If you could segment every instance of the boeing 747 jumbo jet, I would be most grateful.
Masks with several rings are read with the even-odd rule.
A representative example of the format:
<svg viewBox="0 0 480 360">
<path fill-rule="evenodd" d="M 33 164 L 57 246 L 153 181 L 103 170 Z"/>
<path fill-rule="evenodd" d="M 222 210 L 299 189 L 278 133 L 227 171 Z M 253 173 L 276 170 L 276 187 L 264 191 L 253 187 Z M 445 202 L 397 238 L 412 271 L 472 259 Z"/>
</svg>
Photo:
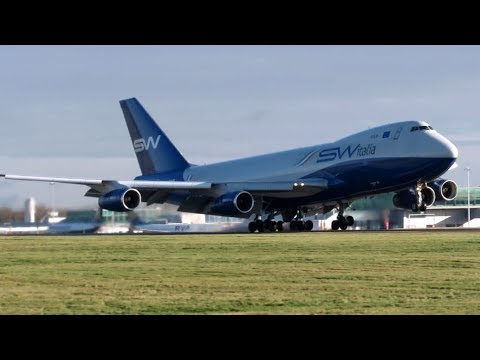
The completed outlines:
<svg viewBox="0 0 480 360">
<path fill-rule="evenodd" d="M 115 211 L 132 211 L 143 201 L 148 205 L 156 203 L 170 203 L 178 206 L 178 211 L 244 218 L 250 218 L 249 228 L 250 232 L 283 231 L 284 223 L 289 223 L 290 230 L 309 231 L 314 227 L 312 221 L 304 221 L 304 217 L 318 213 L 325 213 L 338 208 L 338 217 L 332 223 L 332 230 L 345 229 L 355 223 L 353 217 L 344 215 L 345 209 L 356 199 L 382 193 L 396 191 L 392 201 L 396 207 L 424 212 L 436 199 L 453 200 L 458 190 L 455 182 L 438 178 L 455 163 L 458 153 L 456 146 L 423 121 L 398 122 L 373 128 L 344 138 L 335 142 L 201 166 L 190 164 L 177 149 L 135 98 L 120 101 L 120 103 L 142 174 L 131 181 L 116 180 L 57 178 L 1 174 L 5 179 L 53 182 L 85 185 L 90 188 L 84 196 L 97 197 L 100 208 Z M 281 215 L 283 221 L 274 221 Z"/>
</svg>

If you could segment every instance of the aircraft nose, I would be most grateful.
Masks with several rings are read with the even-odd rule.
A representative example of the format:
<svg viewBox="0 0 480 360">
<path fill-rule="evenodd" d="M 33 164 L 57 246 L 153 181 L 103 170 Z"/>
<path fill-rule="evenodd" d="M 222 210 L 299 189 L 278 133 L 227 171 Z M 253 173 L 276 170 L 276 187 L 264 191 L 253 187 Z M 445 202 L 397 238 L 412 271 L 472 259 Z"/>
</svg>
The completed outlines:
<svg viewBox="0 0 480 360">
<path fill-rule="evenodd" d="M 449 148 L 451 152 L 451 156 L 454 158 L 458 158 L 458 150 L 456 146 L 452 143 L 450 141 L 450 146 Z"/>
<path fill-rule="evenodd" d="M 447 158 L 454 159 L 458 158 L 458 150 L 456 146 L 450 141 L 441 135 L 437 140 L 438 140 L 439 146 L 439 153 L 442 157 Z"/>
</svg>

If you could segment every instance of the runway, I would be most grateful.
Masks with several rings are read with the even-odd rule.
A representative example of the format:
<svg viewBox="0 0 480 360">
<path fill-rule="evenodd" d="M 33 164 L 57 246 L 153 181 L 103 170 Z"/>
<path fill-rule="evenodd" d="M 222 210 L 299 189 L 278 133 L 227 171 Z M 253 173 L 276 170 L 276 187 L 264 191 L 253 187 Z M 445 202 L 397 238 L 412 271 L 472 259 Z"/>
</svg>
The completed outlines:
<svg viewBox="0 0 480 360">
<path fill-rule="evenodd" d="M 53 237 L 70 236 L 74 237 L 79 236 L 97 236 L 101 237 L 112 236 L 159 236 L 180 235 L 184 236 L 193 235 L 244 235 L 247 237 L 252 235 L 261 236 L 267 235 L 286 234 L 297 235 L 302 234 L 330 234 L 334 236 L 337 234 L 344 234 L 348 236 L 353 236 L 356 234 L 373 234 L 404 233 L 430 233 L 447 232 L 458 233 L 470 233 L 480 232 L 480 228 L 425 228 L 421 229 L 400 229 L 378 230 L 351 230 L 343 231 L 339 230 L 300 232 L 292 232 L 288 231 L 276 232 L 251 233 L 245 232 L 163 232 L 128 233 L 108 234 L 103 234 L 89 233 L 83 234 L 79 233 L 69 234 L 50 234 L 46 233 L 32 234 L 8 234 L 2 235 L 9 237 L 14 236 L 21 237 L 25 236 L 44 237 Z"/>
</svg>

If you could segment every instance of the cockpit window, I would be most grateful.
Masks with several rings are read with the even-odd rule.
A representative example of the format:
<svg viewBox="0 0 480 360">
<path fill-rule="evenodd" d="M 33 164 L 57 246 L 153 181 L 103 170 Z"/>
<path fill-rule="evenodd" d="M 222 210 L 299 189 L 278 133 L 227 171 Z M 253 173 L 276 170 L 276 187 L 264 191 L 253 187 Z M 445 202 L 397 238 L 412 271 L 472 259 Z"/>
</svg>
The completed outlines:
<svg viewBox="0 0 480 360">
<path fill-rule="evenodd" d="M 432 130 L 434 129 L 430 126 L 413 126 L 410 131 L 412 132 L 415 131 L 419 130 L 422 131 Z"/>
</svg>

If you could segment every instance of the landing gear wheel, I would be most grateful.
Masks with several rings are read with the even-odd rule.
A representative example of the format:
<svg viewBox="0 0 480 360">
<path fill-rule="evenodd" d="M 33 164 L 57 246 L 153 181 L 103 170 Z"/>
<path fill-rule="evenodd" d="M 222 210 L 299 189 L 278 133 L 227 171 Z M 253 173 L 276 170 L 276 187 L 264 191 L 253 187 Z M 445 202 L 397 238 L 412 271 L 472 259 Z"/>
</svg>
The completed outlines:
<svg viewBox="0 0 480 360">
<path fill-rule="evenodd" d="M 290 223 L 290 231 L 297 231 L 297 222 L 293 220 Z"/>
<path fill-rule="evenodd" d="M 263 231 L 264 233 L 264 225 L 262 221 L 261 220 L 257 220 L 256 223 L 256 227 L 258 231 L 262 233 Z"/>
<path fill-rule="evenodd" d="M 304 231 L 305 229 L 305 223 L 304 225 L 303 221 L 297 221 L 297 227 L 298 231 Z"/>
<path fill-rule="evenodd" d="M 278 221 L 276 224 L 277 230 L 280 232 L 284 230 L 283 227 L 283 223 L 282 221 Z"/>
<path fill-rule="evenodd" d="M 311 231 L 313 228 L 313 222 L 311 220 L 307 220 L 305 223 L 305 230 L 307 231 Z"/>
<path fill-rule="evenodd" d="M 256 223 L 254 222 L 250 222 L 248 225 L 248 230 L 251 232 L 249 233 L 254 233 L 257 229 Z"/>
<path fill-rule="evenodd" d="M 340 226 L 340 222 L 338 220 L 334 220 L 333 222 L 332 220 L 332 230 L 336 231 L 337 230 L 338 230 Z"/>
<path fill-rule="evenodd" d="M 346 222 L 340 222 L 340 229 L 342 230 L 346 230 L 348 226 Z"/>
<path fill-rule="evenodd" d="M 351 216 L 347 216 L 346 218 L 346 222 L 348 226 L 352 226 L 354 223 L 354 218 Z"/>
<path fill-rule="evenodd" d="M 276 222 L 274 221 L 269 221 L 268 224 L 268 228 L 271 232 L 275 232 L 276 230 Z"/>
</svg>

